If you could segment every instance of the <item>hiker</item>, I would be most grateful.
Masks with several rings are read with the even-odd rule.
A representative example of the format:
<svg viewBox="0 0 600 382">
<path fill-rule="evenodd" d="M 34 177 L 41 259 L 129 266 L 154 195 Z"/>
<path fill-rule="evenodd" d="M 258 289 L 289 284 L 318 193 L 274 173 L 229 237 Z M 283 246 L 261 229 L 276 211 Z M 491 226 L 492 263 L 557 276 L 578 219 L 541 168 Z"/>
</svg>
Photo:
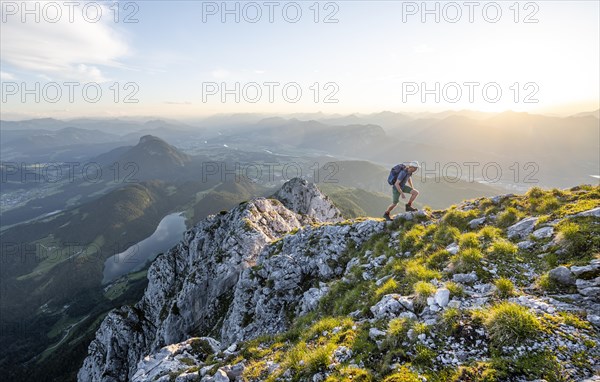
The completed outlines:
<svg viewBox="0 0 600 382">
<path fill-rule="evenodd" d="M 419 191 L 414 188 L 411 178 L 412 175 L 420 166 L 417 161 L 413 161 L 407 164 L 400 164 L 393 167 L 388 178 L 388 183 L 393 186 L 392 189 L 392 203 L 385 212 L 383 216 L 387 221 L 391 221 L 390 213 L 397 205 L 399 201 L 399 198 L 405 199 L 405 193 L 410 193 L 410 197 L 406 206 L 406 212 L 413 212 L 418 210 L 412 207 L 413 201 L 417 198 Z"/>
</svg>

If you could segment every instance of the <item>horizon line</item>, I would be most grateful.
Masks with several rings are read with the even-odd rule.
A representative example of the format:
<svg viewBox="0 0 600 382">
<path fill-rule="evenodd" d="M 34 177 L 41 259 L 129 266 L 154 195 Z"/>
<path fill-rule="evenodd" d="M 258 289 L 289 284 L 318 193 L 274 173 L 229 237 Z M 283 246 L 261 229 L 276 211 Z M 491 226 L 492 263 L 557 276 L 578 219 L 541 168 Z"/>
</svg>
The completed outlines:
<svg viewBox="0 0 600 382">
<path fill-rule="evenodd" d="M 346 113 L 334 112 L 330 113 L 321 111 L 291 112 L 268 112 L 264 111 L 248 112 L 222 112 L 207 114 L 199 114 L 195 116 L 186 116 L 182 118 L 164 115 L 132 114 L 108 115 L 98 114 L 80 115 L 72 117 L 53 117 L 50 113 L 45 116 L 27 115 L 18 116 L 21 113 L 4 113 L 0 112 L 0 121 L 7 122 L 15 122 L 48 119 L 63 121 L 68 121 L 84 119 L 112 120 L 125 119 L 142 119 L 155 120 L 168 119 L 182 121 L 189 120 L 206 119 L 216 117 L 251 116 L 261 116 L 274 117 L 279 116 L 292 118 L 301 115 L 321 115 L 327 117 L 373 116 L 378 114 L 389 113 L 410 116 L 425 115 L 458 114 L 472 113 L 484 115 L 517 114 L 524 115 L 523 114 L 550 117 L 567 118 L 577 116 L 581 114 L 591 114 L 600 112 L 600 107 L 594 110 L 584 110 L 572 113 L 556 112 L 558 113 L 533 111 L 516 111 L 511 109 L 507 109 L 503 111 L 485 111 L 474 109 L 448 109 L 440 111 L 395 111 L 387 109 L 383 109 L 379 111 L 367 112 L 350 112 Z M 2 114 L 8 114 L 10 115 L 6 117 Z M 11 117 L 10 114 L 17 114 Z"/>
</svg>

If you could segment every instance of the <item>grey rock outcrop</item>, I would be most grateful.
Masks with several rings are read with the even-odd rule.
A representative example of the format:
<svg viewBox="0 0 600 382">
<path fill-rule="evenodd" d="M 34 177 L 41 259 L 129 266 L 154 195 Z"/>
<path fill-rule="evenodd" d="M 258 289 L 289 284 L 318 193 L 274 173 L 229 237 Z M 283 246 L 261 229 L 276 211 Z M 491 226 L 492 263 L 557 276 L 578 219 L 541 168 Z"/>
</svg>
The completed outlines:
<svg viewBox="0 0 600 382">
<path fill-rule="evenodd" d="M 343 276 L 347 261 L 342 258 L 349 240 L 353 241 L 358 245 L 375 233 L 383 230 L 383 223 L 372 220 L 368 220 L 357 224 L 339 226 L 335 225 L 326 225 L 315 228 L 306 228 L 293 235 L 288 235 L 281 239 L 280 244 L 266 247 L 257 261 L 258 269 L 246 269 L 242 274 L 236 287 L 233 302 L 221 329 L 221 338 L 227 343 L 251 339 L 262 334 L 274 334 L 288 329 L 290 315 L 295 316 L 307 309 L 317 307 L 314 299 L 307 305 L 302 303 L 306 297 L 305 293 L 315 287 L 315 283 L 328 281 Z M 309 292 L 313 297 L 317 295 Z"/>
<path fill-rule="evenodd" d="M 576 279 L 576 285 L 579 293 L 584 296 L 596 298 L 600 298 L 600 277 L 590 280 Z"/>
<path fill-rule="evenodd" d="M 475 282 L 478 281 L 478 277 L 475 272 L 470 272 L 472 273 L 454 274 L 452 280 L 455 282 L 466 284 L 470 284 Z"/>
<path fill-rule="evenodd" d="M 522 241 L 517 243 L 517 247 L 522 250 L 528 250 L 534 247 L 535 245 L 535 243 L 531 241 L 525 240 L 527 241 Z"/>
<path fill-rule="evenodd" d="M 406 297 L 396 294 L 387 294 L 389 295 L 384 295 L 380 301 L 370 308 L 373 315 L 376 319 L 387 318 L 392 318 L 400 316 L 405 313 L 412 317 L 415 316 L 413 312 L 413 302 Z"/>
<path fill-rule="evenodd" d="M 472 219 L 468 224 L 471 229 L 474 229 L 480 226 L 485 223 L 486 219 L 486 217 L 482 217 L 480 218 Z"/>
<path fill-rule="evenodd" d="M 554 234 L 554 228 L 550 226 L 548 227 L 544 227 L 533 231 L 532 236 L 536 238 L 537 239 L 549 238 L 550 237 Z"/>
<path fill-rule="evenodd" d="M 310 183 L 303 179 L 299 178 L 294 178 L 284 184 L 279 191 L 272 196 L 279 200 L 290 209 L 300 214 L 311 216 L 320 221 L 337 222 L 342 220 L 342 216 L 339 210 L 333 204 L 314 184 Z"/>
<path fill-rule="evenodd" d="M 583 266 L 572 266 L 570 269 L 573 274 L 578 278 L 586 279 L 595 277 L 600 275 L 600 260 L 591 260 L 590 264 Z"/>
<path fill-rule="evenodd" d="M 459 245 L 456 243 L 451 243 L 445 248 L 450 254 L 455 255 L 459 250 Z"/>
<path fill-rule="evenodd" d="M 450 293 L 448 289 L 444 288 L 439 288 L 436 292 L 434 296 L 435 302 L 438 306 L 443 307 L 444 307 L 448 304 L 450 296 Z"/>
<path fill-rule="evenodd" d="M 600 325 L 600 262 L 595 251 L 584 252 L 578 262 L 560 261 L 563 265 L 547 272 L 547 265 L 537 260 L 553 254 L 560 260 L 560 249 L 553 227 L 574 215 L 541 224 L 536 231 L 537 217 L 526 218 L 508 228 L 507 233 L 518 240 L 519 256 L 486 257 L 469 273 L 455 273 L 450 265 L 429 281 L 432 292 L 425 304 L 421 295 L 406 295 L 386 292 L 395 282 L 402 287 L 393 290 L 407 292 L 404 276 L 409 274 L 398 265 L 419 260 L 422 253 L 416 246 L 403 248 L 402 228 L 372 218 L 340 222 L 339 212 L 317 188 L 302 180 L 293 180 L 274 196 L 280 199 L 257 199 L 240 205 L 229 212 L 205 219 L 187 233 L 179 245 L 157 259 L 148 273 L 149 284 L 143 299 L 133 307 L 125 307 L 110 313 L 98 331 L 79 376 L 80 381 L 184 382 L 188 381 L 225 382 L 253 379 L 263 380 L 269 376 L 288 381 L 299 377 L 279 354 L 291 355 L 300 343 L 313 350 L 342 334 L 371 341 L 381 353 L 391 345 L 416 350 L 424 346 L 435 353 L 434 366 L 456 368 L 489 359 L 490 346 L 494 345 L 487 326 L 475 322 L 466 312 L 495 307 L 499 302 L 497 278 L 501 275 L 513 281 L 516 293 L 505 296 L 508 303 L 521 305 L 536 318 L 554 314 L 559 329 L 535 334 L 521 342 L 502 347 L 503 359 L 515 359 L 544 350 L 557 355 L 568 380 L 581 380 L 598 371 L 577 367 L 583 355 L 590 360 L 598 359 L 598 329 Z M 326 343 L 326 361 L 320 370 L 310 371 L 304 358 L 297 363 L 303 368 L 301 380 L 314 381 L 337 380 L 341 368 L 363 368 L 361 357 L 377 355 L 375 346 L 362 349 L 347 342 L 334 343 L 333 347 Z M 261 336 L 285 332 L 298 317 L 315 310 L 319 320 L 347 287 L 354 302 L 348 305 L 348 319 L 319 321 L 318 327 L 304 322 L 302 328 L 319 327 L 319 335 L 295 339 L 296 331 L 282 341 L 275 336 Z M 542 290 L 537 282 L 547 275 L 556 285 Z M 422 225 L 435 224 L 443 215 L 432 213 Z M 474 231 L 483 223 L 494 224 L 494 217 L 487 216 L 488 221 L 472 221 Z M 465 202 L 459 207 L 466 211 L 477 208 L 477 202 Z M 431 253 L 450 258 L 435 242 Z M 461 250 L 455 242 L 445 248 L 451 254 Z M 258 364 L 261 377 L 249 379 L 247 374 L 256 373 Z M 419 215 L 408 213 L 400 219 L 410 220 Z M 440 268 L 447 262 L 436 259 L 434 263 Z M 448 334 L 448 323 L 459 330 Z"/>
<path fill-rule="evenodd" d="M 305 287 L 303 280 L 309 276 L 327 280 L 344 272 L 345 263 L 341 257 L 349 240 L 359 242 L 383 227 L 383 222 L 369 221 L 347 225 L 319 225 L 326 222 L 333 223 L 341 220 L 341 213 L 317 187 L 301 179 L 291 179 L 272 199 L 260 198 L 244 203 L 225 214 L 211 215 L 186 232 L 182 242 L 155 260 L 148 272 L 149 283 L 142 299 L 132 307 L 123 307 L 110 312 L 101 325 L 88 349 L 88 355 L 78 374 L 78 381 L 108 382 L 130 380 L 136 372 L 139 362 L 143 357 L 164 347 L 198 335 L 215 336 L 223 335 L 225 347 L 236 339 L 246 338 L 251 331 L 245 330 L 250 319 L 257 334 L 283 329 L 286 323 L 281 319 L 292 304 L 299 310 Z M 249 301 L 268 301 L 256 307 L 254 319 L 241 314 L 241 308 Z M 258 280 L 271 280 L 272 286 L 260 285 Z M 257 272 L 248 268 L 261 263 L 261 270 Z M 299 232 L 277 241 L 292 231 Z M 274 298 L 276 293 L 283 293 L 283 298 Z M 312 239 L 320 243 L 301 241 Z M 236 325 L 240 326 L 239 330 L 232 330 Z"/>
<path fill-rule="evenodd" d="M 529 217 L 525 218 L 511 226 L 507 230 L 507 235 L 509 239 L 518 238 L 523 238 L 530 234 L 533 230 L 536 223 L 538 219 L 537 217 Z"/>
<path fill-rule="evenodd" d="M 556 282 L 560 284 L 567 285 L 571 285 L 575 284 L 575 279 L 571 271 L 567 267 L 563 266 L 558 267 L 553 269 L 548 273 L 549 278 Z"/>
<path fill-rule="evenodd" d="M 596 207 L 596 208 L 581 212 L 574 215 L 572 216 L 577 217 L 588 217 L 590 216 L 600 218 L 600 207 Z"/>
<path fill-rule="evenodd" d="M 148 382 L 157 380 L 164 375 L 174 372 L 182 373 L 186 370 L 190 368 L 192 362 L 200 356 L 194 348 L 194 343 L 203 341 L 211 347 L 219 344 L 213 338 L 191 338 L 183 342 L 176 344 L 167 345 L 151 355 L 145 357 L 138 363 L 135 375 L 131 378 L 131 382 Z M 177 382 L 188 381 L 196 381 L 199 373 L 195 373 L 186 373 L 179 376 Z M 217 352 L 219 348 L 213 348 L 213 352 Z M 204 354 L 203 358 L 209 354 Z"/>
</svg>

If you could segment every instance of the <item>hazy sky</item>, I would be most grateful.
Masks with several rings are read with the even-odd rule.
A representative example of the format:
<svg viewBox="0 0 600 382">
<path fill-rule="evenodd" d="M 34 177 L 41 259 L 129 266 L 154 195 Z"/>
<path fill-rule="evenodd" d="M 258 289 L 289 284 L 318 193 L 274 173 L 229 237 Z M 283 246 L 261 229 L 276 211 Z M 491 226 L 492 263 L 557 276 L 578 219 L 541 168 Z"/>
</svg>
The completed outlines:
<svg viewBox="0 0 600 382">
<path fill-rule="evenodd" d="M 60 1 L 50 5 L 38 1 L 37 23 L 35 1 L 28 4 L 31 14 L 24 13 L 22 2 L 2 1 L 1 48 L 2 117 L 45 116 L 62 118 L 82 116 L 158 115 L 183 118 L 214 113 L 256 112 L 314 112 L 339 113 L 391 111 L 438 111 L 451 109 L 510 110 L 564 114 L 598 109 L 600 78 L 599 1 L 569 1 L 427 2 L 425 11 L 422 2 L 370 1 L 226 2 L 227 14 L 222 2 L 181 1 L 105 2 L 78 2 L 70 8 Z M 125 103 L 127 94 L 138 103 Z M 98 82 L 103 94 L 96 96 Z M 55 4 L 61 5 L 61 16 Z"/>
</svg>

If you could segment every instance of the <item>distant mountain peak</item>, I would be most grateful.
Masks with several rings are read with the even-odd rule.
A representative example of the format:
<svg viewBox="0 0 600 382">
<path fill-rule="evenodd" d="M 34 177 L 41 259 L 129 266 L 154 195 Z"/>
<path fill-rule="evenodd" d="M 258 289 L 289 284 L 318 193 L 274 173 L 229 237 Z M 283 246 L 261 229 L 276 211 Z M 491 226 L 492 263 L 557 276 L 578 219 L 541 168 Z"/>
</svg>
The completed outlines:
<svg viewBox="0 0 600 382">
<path fill-rule="evenodd" d="M 160 138 L 152 135 L 145 135 L 141 137 L 138 144 L 146 144 L 152 142 L 161 142 L 167 144 L 167 142 L 166 142 Z"/>
<path fill-rule="evenodd" d="M 139 175 L 142 179 L 159 179 L 165 176 L 177 174 L 187 163 L 191 161 L 191 157 L 162 139 L 153 135 L 145 135 L 140 137 L 138 144 L 132 147 L 122 154 L 117 160 L 122 164 L 133 162 L 137 164 L 140 172 Z"/>
<path fill-rule="evenodd" d="M 600 118 L 600 109 L 596 109 L 596 110 L 588 112 L 583 112 L 572 115 L 571 117 L 591 117 Z"/>
</svg>

